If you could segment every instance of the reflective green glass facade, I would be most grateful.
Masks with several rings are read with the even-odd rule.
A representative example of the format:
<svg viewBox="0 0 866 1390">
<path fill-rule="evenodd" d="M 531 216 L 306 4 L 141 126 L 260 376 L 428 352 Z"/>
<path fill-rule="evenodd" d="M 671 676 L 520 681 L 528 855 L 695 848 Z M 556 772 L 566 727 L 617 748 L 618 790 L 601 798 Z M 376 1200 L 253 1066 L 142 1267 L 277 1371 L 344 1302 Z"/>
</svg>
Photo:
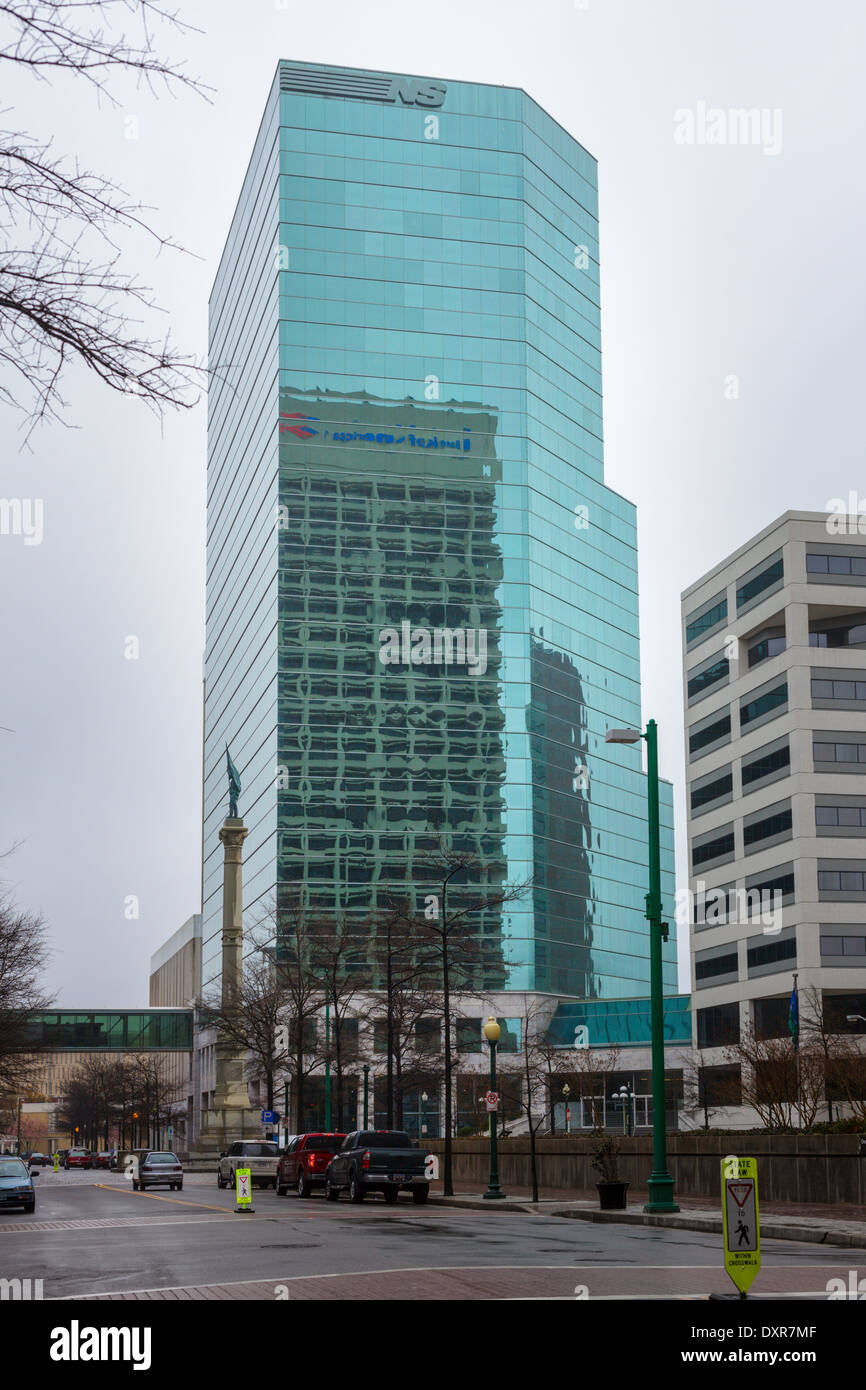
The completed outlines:
<svg viewBox="0 0 866 1390">
<path fill-rule="evenodd" d="M 526 899 L 479 916 L 483 985 L 605 999 L 640 994 L 648 985 L 646 788 L 637 747 L 604 745 L 606 728 L 640 723 L 635 508 L 605 486 L 603 476 L 596 166 L 591 156 L 520 90 L 283 63 L 277 73 L 211 298 L 211 357 L 218 370 L 210 401 L 204 821 L 203 968 L 205 987 L 218 974 L 226 741 L 244 782 L 246 917 L 298 887 L 311 903 L 361 922 L 395 898 L 434 891 L 418 877 L 418 857 L 439 834 L 482 865 L 467 892 L 532 879 Z M 671 788 L 662 786 L 663 882 L 666 906 L 674 895 Z M 665 954 L 666 986 L 676 988 L 673 930 Z"/>
<path fill-rule="evenodd" d="M 86 1012 L 51 1010 L 35 1015 L 28 1023 L 29 1041 L 34 1048 L 51 1051 L 98 1050 L 119 1051 L 154 1050 L 192 1050 L 193 1011 L 185 1010 L 157 1009 L 159 1010 Z"/>
</svg>

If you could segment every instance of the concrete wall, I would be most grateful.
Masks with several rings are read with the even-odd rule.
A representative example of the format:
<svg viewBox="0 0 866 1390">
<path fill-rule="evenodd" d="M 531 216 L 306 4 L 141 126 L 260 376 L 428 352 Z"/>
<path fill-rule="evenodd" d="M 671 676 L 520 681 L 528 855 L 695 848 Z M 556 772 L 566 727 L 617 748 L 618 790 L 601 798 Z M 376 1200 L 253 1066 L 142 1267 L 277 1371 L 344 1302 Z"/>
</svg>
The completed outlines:
<svg viewBox="0 0 866 1390">
<path fill-rule="evenodd" d="M 806 1203 L 866 1205 L 866 1146 L 857 1135 L 771 1136 L 729 1136 L 673 1134 L 668 1136 L 669 1167 L 680 1196 L 704 1197 L 716 1204 L 720 1201 L 720 1162 L 725 1155 L 752 1156 L 758 1159 L 759 1200 Z M 537 1137 L 539 1184 L 543 1196 L 567 1190 L 593 1192 L 599 1175 L 591 1167 L 593 1140 L 575 1137 Z M 472 1184 L 481 1192 L 486 1188 L 489 1171 L 489 1149 L 487 1139 L 454 1139 L 453 1144 L 454 1182 Z M 499 1140 L 499 1177 L 503 1189 L 531 1186 L 528 1137 Z M 652 1138 L 644 1136 L 620 1140 L 619 1176 L 637 1189 L 644 1189 L 652 1166 Z M 427 1140 L 428 1151 L 442 1155 L 444 1140 Z"/>
</svg>

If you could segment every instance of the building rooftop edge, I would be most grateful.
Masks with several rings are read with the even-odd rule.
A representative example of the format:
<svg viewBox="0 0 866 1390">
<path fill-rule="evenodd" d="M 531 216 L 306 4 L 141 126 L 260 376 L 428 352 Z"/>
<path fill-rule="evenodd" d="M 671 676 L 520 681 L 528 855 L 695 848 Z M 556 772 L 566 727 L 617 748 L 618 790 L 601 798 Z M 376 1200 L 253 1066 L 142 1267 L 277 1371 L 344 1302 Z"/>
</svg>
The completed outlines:
<svg viewBox="0 0 866 1390">
<path fill-rule="evenodd" d="M 725 570 L 741 556 L 745 555 L 759 543 L 775 531 L 794 521 L 826 522 L 828 512 L 811 512 L 788 510 L 751 537 L 739 547 L 729 553 L 701 576 L 681 591 L 681 602 L 706 584 L 715 575 Z"/>
</svg>

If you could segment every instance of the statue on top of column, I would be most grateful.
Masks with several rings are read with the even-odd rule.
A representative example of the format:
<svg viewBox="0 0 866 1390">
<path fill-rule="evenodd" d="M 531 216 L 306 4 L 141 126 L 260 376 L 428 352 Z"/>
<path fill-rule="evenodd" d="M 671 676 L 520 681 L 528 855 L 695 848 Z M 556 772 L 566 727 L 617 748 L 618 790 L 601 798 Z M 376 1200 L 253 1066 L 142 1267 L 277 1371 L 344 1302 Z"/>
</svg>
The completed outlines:
<svg viewBox="0 0 866 1390">
<path fill-rule="evenodd" d="M 227 772 L 229 783 L 229 818 L 238 819 L 238 800 L 241 790 L 241 784 L 240 777 L 233 763 L 229 752 L 228 745 L 226 745 Z"/>
</svg>

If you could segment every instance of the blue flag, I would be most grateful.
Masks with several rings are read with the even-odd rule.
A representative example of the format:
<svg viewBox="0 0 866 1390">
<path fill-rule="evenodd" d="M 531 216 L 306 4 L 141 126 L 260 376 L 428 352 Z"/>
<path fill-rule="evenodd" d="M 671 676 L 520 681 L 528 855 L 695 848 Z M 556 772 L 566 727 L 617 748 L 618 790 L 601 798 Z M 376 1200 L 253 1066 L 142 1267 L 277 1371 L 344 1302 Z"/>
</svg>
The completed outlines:
<svg viewBox="0 0 866 1390">
<path fill-rule="evenodd" d="M 789 1032 L 791 1033 L 794 1052 L 798 1051 L 799 1045 L 799 1033 L 800 1032 L 798 998 L 796 985 L 792 990 L 789 1006 L 788 1023 Z"/>
</svg>

